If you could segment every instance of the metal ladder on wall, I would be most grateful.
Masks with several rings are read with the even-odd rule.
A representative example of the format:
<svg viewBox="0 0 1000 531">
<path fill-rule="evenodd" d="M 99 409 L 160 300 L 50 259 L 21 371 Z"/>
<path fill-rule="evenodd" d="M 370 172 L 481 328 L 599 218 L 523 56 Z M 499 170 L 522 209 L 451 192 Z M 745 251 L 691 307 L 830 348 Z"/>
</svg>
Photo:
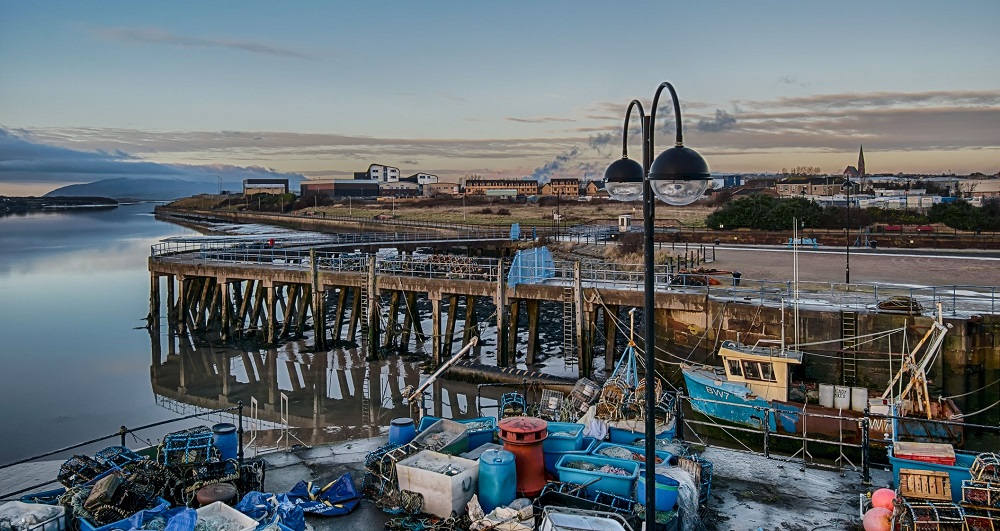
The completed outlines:
<svg viewBox="0 0 1000 531">
<path fill-rule="evenodd" d="M 370 364 L 365 362 L 364 374 L 361 392 L 361 426 L 368 426 L 372 421 L 371 416 L 371 401 L 370 403 L 371 392 L 370 388 L 371 384 L 371 377 Z"/>
<path fill-rule="evenodd" d="M 360 310 L 361 320 L 359 328 L 360 329 L 361 341 L 359 342 L 368 342 L 369 318 L 369 294 L 366 286 L 362 286 L 355 289 L 359 289 L 361 294 L 360 299 Z"/>
<path fill-rule="evenodd" d="M 563 355 L 565 368 L 569 369 L 574 368 L 578 360 L 577 352 L 575 346 L 575 338 L 574 289 L 571 287 L 564 288 L 563 299 L 563 327 L 564 351 Z"/>
<path fill-rule="evenodd" d="M 857 356 L 856 352 L 857 344 L 857 312 L 841 311 L 842 338 L 842 349 L 844 353 L 842 357 L 842 375 L 843 385 L 848 386 L 856 385 L 857 381 Z"/>
</svg>

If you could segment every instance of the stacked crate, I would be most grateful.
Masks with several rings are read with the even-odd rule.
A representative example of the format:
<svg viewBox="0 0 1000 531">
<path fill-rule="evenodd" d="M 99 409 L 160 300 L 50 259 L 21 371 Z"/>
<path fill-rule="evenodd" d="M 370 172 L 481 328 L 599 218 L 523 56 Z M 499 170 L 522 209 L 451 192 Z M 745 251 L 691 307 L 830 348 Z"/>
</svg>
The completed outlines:
<svg viewBox="0 0 1000 531">
<path fill-rule="evenodd" d="M 1000 456 L 996 453 L 983 453 L 978 456 L 970 468 L 971 479 L 963 480 L 962 485 L 962 505 L 965 511 L 967 529 L 974 531 L 983 530 L 1000 530 Z"/>
</svg>

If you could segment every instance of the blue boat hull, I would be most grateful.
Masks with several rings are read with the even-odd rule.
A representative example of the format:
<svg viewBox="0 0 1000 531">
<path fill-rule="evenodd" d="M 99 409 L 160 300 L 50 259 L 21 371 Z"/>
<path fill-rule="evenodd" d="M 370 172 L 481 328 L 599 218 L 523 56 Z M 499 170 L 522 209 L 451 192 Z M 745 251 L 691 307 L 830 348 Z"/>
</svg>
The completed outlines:
<svg viewBox="0 0 1000 531">
<path fill-rule="evenodd" d="M 769 402 L 752 394 L 745 386 L 712 377 L 704 371 L 684 369 L 683 373 L 692 409 L 714 419 L 763 431 L 766 421 L 769 432 L 800 436 L 804 434 L 813 437 L 859 445 L 863 440 L 860 420 L 864 413 L 851 410 L 843 410 L 792 402 L 775 401 Z M 945 424 L 931 420 L 909 417 L 895 420 L 877 415 L 870 415 L 869 436 L 871 444 L 881 446 L 891 443 L 893 426 L 896 432 L 896 439 L 923 442 L 946 443 L 961 447 L 963 443 L 963 430 L 961 424 Z M 949 408 L 958 411 L 952 403 Z"/>
</svg>

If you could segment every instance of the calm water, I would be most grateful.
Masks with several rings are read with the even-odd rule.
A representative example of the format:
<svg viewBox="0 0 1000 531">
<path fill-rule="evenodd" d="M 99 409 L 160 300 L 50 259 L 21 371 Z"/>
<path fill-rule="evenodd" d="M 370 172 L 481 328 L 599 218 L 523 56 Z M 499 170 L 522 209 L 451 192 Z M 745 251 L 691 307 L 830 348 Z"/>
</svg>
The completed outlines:
<svg viewBox="0 0 1000 531">
<path fill-rule="evenodd" d="M 406 385 L 418 385 L 422 377 L 415 364 L 393 359 L 367 363 L 355 348 L 314 355 L 306 347 L 312 340 L 286 343 L 278 348 L 247 351 L 185 340 L 169 334 L 165 321 L 158 335 L 144 328 L 148 308 L 149 278 L 147 263 L 150 245 L 166 237 L 198 234 L 193 231 L 154 219 L 151 204 L 125 205 L 114 210 L 40 213 L 0 218 L 0 341 L 3 363 L 0 375 L 0 464 L 116 432 L 120 425 L 132 427 L 235 404 L 238 400 L 259 402 L 259 419 L 275 422 L 281 419 L 283 394 L 296 437 L 310 443 L 373 435 L 385 430 L 392 418 L 409 414 L 400 394 Z M 429 406 L 428 413 L 449 417 L 476 416 L 475 386 L 451 382 L 433 389 L 437 406 Z M 142 432 L 144 440 L 155 443 L 164 434 L 201 422 L 189 421 Z M 87 453 L 114 444 L 114 440 L 76 451 Z M 273 442 L 276 433 L 262 435 Z"/>
<path fill-rule="evenodd" d="M 151 204 L 125 205 L 113 210 L 48 212 L 0 218 L 0 339 L 4 367 L 0 376 L 0 425 L 5 436 L 0 439 L 0 463 L 114 432 L 119 425 L 152 422 L 174 415 L 155 404 L 149 382 L 149 339 L 142 320 L 147 313 L 149 283 L 146 262 L 150 245 L 165 237 L 193 233 L 189 230 L 154 220 Z"/>
</svg>

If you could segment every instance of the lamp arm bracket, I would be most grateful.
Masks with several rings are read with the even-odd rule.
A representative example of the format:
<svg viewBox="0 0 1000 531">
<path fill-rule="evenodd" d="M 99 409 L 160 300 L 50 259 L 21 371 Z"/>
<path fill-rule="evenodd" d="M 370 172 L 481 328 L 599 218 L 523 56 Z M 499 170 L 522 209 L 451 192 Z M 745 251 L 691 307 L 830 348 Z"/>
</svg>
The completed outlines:
<svg viewBox="0 0 1000 531">
<path fill-rule="evenodd" d="M 649 133 L 650 145 L 653 146 L 653 137 L 655 129 L 652 125 L 655 125 L 655 114 L 661 92 L 665 88 L 669 91 L 673 104 L 676 127 L 675 147 L 683 147 L 682 122 L 682 117 L 679 103 L 679 99 L 673 86 L 668 82 L 661 82 L 655 93 L 650 114 L 651 118 L 650 121 L 651 125 Z"/>
<path fill-rule="evenodd" d="M 627 158 L 627 150 L 628 130 L 630 117 L 633 107 L 637 108 L 640 117 L 640 121 L 643 121 L 645 117 L 645 113 L 642 105 L 640 101 L 634 98 L 629 104 L 626 112 L 623 130 L 623 149 L 622 154 L 623 158 Z"/>
</svg>

